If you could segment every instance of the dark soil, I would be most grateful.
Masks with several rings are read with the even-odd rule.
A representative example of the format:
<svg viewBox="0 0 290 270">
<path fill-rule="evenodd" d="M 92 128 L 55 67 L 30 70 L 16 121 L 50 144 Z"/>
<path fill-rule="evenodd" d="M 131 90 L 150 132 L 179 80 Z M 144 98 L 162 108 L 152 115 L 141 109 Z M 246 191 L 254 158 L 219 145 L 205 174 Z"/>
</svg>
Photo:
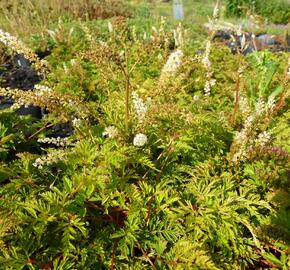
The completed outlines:
<svg viewBox="0 0 290 270">
<path fill-rule="evenodd" d="M 11 58 L 9 62 L 5 64 L 0 67 L 0 86 L 6 88 L 26 90 L 32 90 L 36 84 L 40 82 L 42 78 L 33 68 L 28 60 L 21 54 L 18 54 Z M 19 115 L 30 115 L 35 118 L 41 118 L 41 110 L 39 107 L 31 106 L 26 107 L 21 107 L 16 113 Z M 2 97 L 0 97 L 0 109 L 4 109 L 11 106 L 13 104 L 13 100 Z"/>
<path fill-rule="evenodd" d="M 0 75 L 1 85 L 3 87 L 16 88 L 24 90 L 29 90 L 34 88 L 35 84 L 39 83 L 41 81 L 41 77 L 36 73 L 32 67 L 17 67 L 13 66 L 4 72 Z"/>
<path fill-rule="evenodd" d="M 30 62 L 21 54 L 18 54 L 13 57 L 6 63 L 0 66 L 0 87 L 15 89 L 28 90 L 33 90 L 35 85 L 39 83 L 43 79 L 33 68 Z M 62 138 L 67 137 L 73 134 L 73 128 L 67 123 L 61 123 L 51 127 L 45 130 L 48 132 L 48 137 L 60 137 Z M 47 112 L 38 107 L 32 106 L 25 107 L 23 106 L 15 112 L 18 115 L 29 115 L 36 119 L 41 119 Z M 0 97 L 0 110 L 8 108 L 13 105 L 14 101 L 10 98 L 4 97 Z M 50 52 L 38 53 L 38 56 L 41 58 L 47 56 Z"/>
<path fill-rule="evenodd" d="M 39 83 L 42 79 L 33 68 L 28 60 L 21 55 L 16 55 L 11 59 L 10 63 L 1 66 L 2 72 L 0 70 L 0 87 L 8 87 L 13 89 L 15 88 L 25 90 L 30 90 L 34 88 L 35 84 Z"/>
</svg>

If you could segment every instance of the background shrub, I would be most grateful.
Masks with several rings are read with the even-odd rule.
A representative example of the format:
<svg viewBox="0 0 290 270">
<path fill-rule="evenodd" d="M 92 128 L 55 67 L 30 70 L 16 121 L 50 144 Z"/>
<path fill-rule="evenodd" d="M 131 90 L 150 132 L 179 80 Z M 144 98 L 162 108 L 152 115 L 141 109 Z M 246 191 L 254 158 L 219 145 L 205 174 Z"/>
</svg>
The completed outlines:
<svg viewBox="0 0 290 270">
<path fill-rule="evenodd" d="M 256 0 L 255 10 L 258 14 L 264 17 L 271 22 L 279 24 L 285 24 L 289 23 L 290 19 L 290 3 L 284 0 L 271 0 L 266 1 L 258 0 L 257 2 Z"/>
<path fill-rule="evenodd" d="M 229 16 L 238 16 L 245 15 L 246 10 L 253 6 L 252 1 L 250 0 L 226 0 L 226 15 Z"/>
<path fill-rule="evenodd" d="M 281 24 L 285 24 L 289 23 L 290 15 L 290 3 L 284 0 L 266 0 L 268 1 L 260 0 L 253 1 L 251 0 L 226 0 L 226 14 L 229 16 L 241 16 L 245 15 L 249 11 L 253 11 L 267 20 L 273 23 Z"/>
</svg>

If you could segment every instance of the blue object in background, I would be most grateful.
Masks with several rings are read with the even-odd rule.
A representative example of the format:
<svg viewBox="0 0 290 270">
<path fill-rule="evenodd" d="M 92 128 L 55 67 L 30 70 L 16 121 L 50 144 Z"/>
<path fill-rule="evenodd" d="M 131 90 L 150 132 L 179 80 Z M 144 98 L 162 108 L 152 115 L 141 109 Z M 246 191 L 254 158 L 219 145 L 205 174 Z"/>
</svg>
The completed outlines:
<svg viewBox="0 0 290 270">
<path fill-rule="evenodd" d="M 173 0 L 173 15 L 176 20 L 183 20 L 184 18 L 184 13 L 182 0 Z"/>
</svg>

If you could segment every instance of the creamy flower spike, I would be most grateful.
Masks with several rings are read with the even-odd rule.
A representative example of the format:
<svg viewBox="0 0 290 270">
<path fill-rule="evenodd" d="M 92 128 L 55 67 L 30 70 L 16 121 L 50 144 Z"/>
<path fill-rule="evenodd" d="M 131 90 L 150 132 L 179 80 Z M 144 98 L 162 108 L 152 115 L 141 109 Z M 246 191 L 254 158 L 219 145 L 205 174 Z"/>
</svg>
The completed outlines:
<svg viewBox="0 0 290 270">
<path fill-rule="evenodd" d="M 256 138 L 255 142 L 257 146 L 262 146 L 262 147 L 266 145 L 270 142 L 271 138 L 270 134 L 266 131 L 263 132 L 259 134 L 257 140 Z"/>
<path fill-rule="evenodd" d="M 211 87 L 215 85 L 216 84 L 216 80 L 214 79 L 212 79 L 213 72 L 212 70 L 212 66 L 209 58 L 211 50 L 211 42 L 209 39 L 206 44 L 206 47 L 204 55 L 202 59 L 202 63 L 206 71 L 206 80 L 204 88 L 204 94 L 207 96 L 209 96 L 211 92 Z"/>
<path fill-rule="evenodd" d="M 108 21 L 108 30 L 111 34 L 113 31 L 113 26 L 110 21 L 109 23 Z"/>
<path fill-rule="evenodd" d="M 44 85 L 40 85 L 38 84 L 34 86 L 34 89 L 37 90 L 35 93 L 36 96 L 41 96 L 45 93 L 51 92 L 54 91 L 50 88 Z"/>
<path fill-rule="evenodd" d="M 241 95 L 239 98 L 238 103 L 239 101 L 239 108 L 244 118 L 245 118 L 251 114 L 251 109 L 248 103 L 248 102 L 247 98 Z"/>
<path fill-rule="evenodd" d="M 151 100 L 149 97 L 145 103 L 135 90 L 134 92 L 133 90 L 132 95 L 132 99 L 135 111 L 137 115 L 138 121 L 140 123 L 142 122 L 147 112 L 151 102 Z"/>
<path fill-rule="evenodd" d="M 218 20 L 219 19 L 220 11 L 219 6 L 219 2 L 217 2 L 214 9 L 213 13 L 213 17 L 214 21 Z"/>
<path fill-rule="evenodd" d="M 74 118 L 72 121 L 73 126 L 75 127 L 79 127 L 81 124 L 81 119 L 77 118 Z"/>
<path fill-rule="evenodd" d="M 43 169 L 43 167 L 48 166 L 54 163 L 58 163 L 57 162 L 66 158 L 66 154 L 62 149 L 58 149 L 51 152 L 50 152 L 46 155 L 36 159 L 32 165 L 37 168 L 39 169 Z"/>
<path fill-rule="evenodd" d="M 247 159 L 249 151 L 255 147 L 263 147 L 267 145 L 271 140 L 270 134 L 266 131 L 261 132 L 255 127 L 255 123 L 272 111 L 275 105 L 275 101 L 274 97 L 269 97 L 267 102 L 261 97 L 258 98 L 255 105 L 254 109 L 252 112 L 246 97 L 241 96 L 239 102 L 239 107 L 241 112 L 244 119 L 244 125 L 242 129 L 235 134 L 234 140 L 234 144 L 238 149 L 234 155 L 232 161 L 236 162 Z"/>
<path fill-rule="evenodd" d="M 133 145 L 138 147 L 142 147 L 143 146 L 147 143 L 148 139 L 146 135 L 141 133 L 140 133 L 136 135 L 135 136 L 133 140 Z"/>
<path fill-rule="evenodd" d="M 68 138 L 64 137 L 66 138 L 59 138 L 61 137 L 53 138 L 46 137 L 44 138 L 39 138 L 37 141 L 41 143 L 53 144 L 54 145 L 63 147 L 69 144 L 68 139 Z"/>
<path fill-rule="evenodd" d="M 116 127 L 112 126 L 108 126 L 108 128 L 107 126 L 102 134 L 103 136 L 107 136 L 109 138 L 116 138 L 118 135 L 118 129 Z"/>
<path fill-rule="evenodd" d="M 163 67 L 161 74 L 164 75 L 174 75 L 182 63 L 183 54 L 182 50 L 179 49 L 171 53 L 166 63 Z"/>
<path fill-rule="evenodd" d="M 174 31 L 173 29 L 173 34 L 174 38 L 175 46 L 179 48 L 183 46 L 184 42 L 183 36 L 183 32 L 181 24 L 179 24 L 177 28 Z"/>
</svg>

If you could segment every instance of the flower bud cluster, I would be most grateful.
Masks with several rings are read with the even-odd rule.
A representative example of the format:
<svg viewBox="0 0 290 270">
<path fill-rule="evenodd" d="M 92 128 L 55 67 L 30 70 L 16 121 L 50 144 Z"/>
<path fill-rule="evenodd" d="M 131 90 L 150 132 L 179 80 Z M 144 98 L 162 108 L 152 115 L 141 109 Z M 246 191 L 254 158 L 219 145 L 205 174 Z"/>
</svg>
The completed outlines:
<svg viewBox="0 0 290 270">
<path fill-rule="evenodd" d="M 92 35 L 88 27 L 84 25 L 81 25 L 82 31 L 84 32 L 86 40 L 91 44 L 92 44 L 94 40 Z"/>
<path fill-rule="evenodd" d="M 211 69 L 211 63 L 209 59 L 209 57 L 211 50 L 211 45 L 212 47 L 211 41 L 208 40 L 206 44 L 206 47 L 204 55 L 202 61 L 203 64 L 206 69 L 207 70 Z"/>
<path fill-rule="evenodd" d="M 9 107 L 13 110 L 16 110 L 21 108 L 22 107 L 28 108 L 30 105 L 29 103 L 24 100 L 26 99 L 23 99 L 19 98 L 16 102 L 15 101 L 11 107 Z M 13 96 L 12 97 L 13 99 Z"/>
<path fill-rule="evenodd" d="M 138 43 L 138 38 L 136 30 L 136 26 L 134 24 L 131 28 L 131 31 L 132 41 L 134 41 L 134 43 Z"/>
<path fill-rule="evenodd" d="M 35 95 L 39 97 L 47 93 L 51 93 L 52 91 L 52 89 L 44 85 L 40 85 L 38 84 L 34 86 L 34 88 L 36 91 L 35 90 Z"/>
<path fill-rule="evenodd" d="M 141 133 L 137 133 L 139 134 L 136 134 L 133 140 L 133 145 L 138 147 L 142 147 L 143 146 L 147 143 L 148 139 L 146 135 Z"/>
<path fill-rule="evenodd" d="M 173 33 L 175 44 L 176 47 L 181 48 L 183 46 L 184 42 L 183 33 L 182 28 L 180 23 L 177 28 L 174 31 L 173 29 Z"/>
<path fill-rule="evenodd" d="M 204 92 L 205 96 L 209 96 L 211 92 L 212 87 L 216 84 L 216 80 L 212 78 L 213 76 L 213 72 L 211 62 L 209 58 L 212 44 L 211 45 L 211 40 L 209 39 L 206 44 L 206 47 L 205 52 L 202 59 L 202 63 L 206 71 L 206 80 L 204 88 Z M 219 3 L 217 2 L 214 9 L 213 13 L 213 17 L 211 21 L 210 19 L 210 28 L 213 32 L 214 29 L 213 29 L 216 24 L 218 24 L 219 16 L 220 14 Z"/>
<path fill-rule="evenodd" d="M 242 95 L 239 98 L 239 109 L 243 118 L 244 119 L 245 119 L 250 115 L 252 114 L 255 118 L 263 117 L 268 114 L 272 112 L 275 106 L 275 98 L 272 96 L 269 97 L 266 103 L 264 99 L 265 98 L 259 97 L 257 100 L 254 106 L 254 112 L 251 108 L 248 102 L 247 98 Z"/>
<path fill-rule="evenodd" d="M 159 43 L 163 43 L 164 41 L 166 48 L 169 43 L 169 39 L 167 35 L 166 34 L 165 29 L 166 21 L 165 17 L 161 17 L 160 25 L 158 29 L 154 26 L 151 27 L 153 33 L 150 36 L 151 41 Z M 143 38 L 146 40 L 147 36 L 146 32 Z"/>
<path fill-rule="evenodd" d="M 216 21 L 219 19 L 220 14 L 219 3 L 217 2 L 214 9 L 213 14 L 213 20 Z"/>
<path fill-rule="evenodd" d="M 46 137 L 44 138 L 39 138 L 37 141 L 41 143 L 53 144 L 54 145 L 62 147 L 67 146 L 69 144 L 68 139 L 67 137 L 63 138 L 59 137 L 55 138 L 51 137 L 52 138 Z"/>
<path fill-rule="evenodd" d="M 204 89 L 204 93 L 207 97 L 208 96 L 210 95 L 212 86 L 214 86 L 216 82 L 216 80 L 214 79 L 209 79 L 211 80 L 207 80 L 205 83 Z"/>
<path fill-rule="evenodd" d="M 266 144 L 270 142 L 271 138 L 270 134 L 266 131 L 265 131 L 261 133 L 260 133 L 255 141 L 256 146 L 266 146 Z"/>
<path fill-rule="evenodd" d="M 251 109 L 248 103 L 248 101 L 246 97 L 242 96 L 240 96 L 239 99 L 239 108 L 243 116 L 247 116 L 251 114 Z"/>
<path fill-rule="evenodd" d="M 211 88 L 215 85 L 216 81 L 216 80 L 212 78 L 213 74 L 211 62 L 209 58 L 211 50 L 211 42 L 212 41 L 208 40 L 206 45 L 206 49 L 202 59 L 201 61 L 206 71 L 206 80 L 204 88 L 204 94 L 207 96 L 209 96 L 211 92 Z"/>
<path fill-rule="evenodd" d="M 268 100 L 266 103 L 262 97 L 259 97 L 257 102 L 255 106 L 256 114 L 258 116 L 263 115 L 269 113 L 274 109 L 275 105 L 275 98 L 272 96 L 271 95 L 268 99 Z"/>
<path fill-rule="evenodd" d="M 19 40 L 15 37 L 4 31 L 0 29 L 0 42 L 17 53 L 19 54 L 23 54 L 25 58 L 31 61 L 38 72 L 42 73 L 46 73 L 48 69 L 47 64 L 45 60 L 40 60 L 36 54 L 30 49 L 26 47 L 24 43 Z"/>
<path fill-rule="evenodd" d="M 273 111 L 273 110 L 275 106 L 275 98 L 272 96 L 271 96 L 268 98 L 267 105 L 268 110 Z"/>
<path fill-rule="evenodd" d="M 151 99 L 149 98 L 147 98 L 146 104 L 140 97 L 136 91 L 133 91 L 132 93 L 132 97 L 135 111 L 137 115 L 138 121 L 139 124 L 143 122 L 143 120 L 145 117 L 149 107 L 151 103 Z M 137 133 L 139 134 L 136 134 L 133 140 L 133 145 L 139 147 L 140 147 L 144 146 L 147 142 L 148 140 L 146 135 L 141 133 Z"/>
<path fill-rule="evenodd" d="M 47 155 L 46 155 L 36 159 L 32 165 L 35 167 L 39 169 L 43 169 L 43 167 L 51 165 L 58 162 L 59 161 L 65 158 L 66 154 L 63 150 L 60 149 L 49 152 Z"/>
<path fill-rule="evenodd" d="M 79 127 L 81 124 L 82 120 L 78 118 L 74 118 L 72 121 L 72 125 L 75 127 Z"/>
<path fill-rule="evenodd" d="M 2 88 L 0 86 L 0 96 L 4 96 L 13 99 L 14 103 L 11 109 L 16 109 L 22 106 L 26 107 L 30 105 L 37 106 L 52 112 L 58 113 L 60 115 L 71 115 L 71 114 L 79 116 L 81 118 L 85 118 L 89 112 L 86 106 L 79 99 L 68 94 L 58 93 L 47 87 L 42 85 L 36 85 L 34 91 L 30 90 L 26 91 L 18 89 Z"/>
<path fill-rule="evenodd" d="M 135 90 L 134 92 L 133 90 L 132 95 L 132 99 L 135 111 L 137 115 L 138 121 L 140 123 L 141 123 L 146 115 L 146 114 L 151 103 L 151 99 L 149 97 L 145 103 Z"/>
<path fill-rule="evenodd" d="M 256 112 L 254 112 L 258 115 L 264 113 L 267 109 L 267 107 L 265 101 L 264 102 L 263 98 L 259 97 L 255 105 L 255 108 Z"/>
<path fill-rule="evenodd" d="M 236 132 L 234 139 L 234 143 L 233 143 L 237 149 L 237 150 L 233 156 L 232 160 L 234 161 L 232 162 L 238 162 L 239 160 L 243 160 L 247 158 L 247 150 L 249 142 L 251 138 L 252 127 L 254 120 L 253 116 L 251 114 L 245 121 L 244 126 L 240 131 Z"/>
<path fill-rule="evenodd" d="M 111 33 L 114 31 L 113 26 L 111 22 L 108 22 L 108 31 Z"/>
<path fill-rule="evenodd" d="M 267 104 L 261 96 L 257 101 L 255 105 L 254 111 L 251 112 L 250 106 L 245 98 L 241 96 L 239 101 L 240 109 L 242 115 L 245 119 L 243 127 L 240 131 L 236 132 L 233 143 L 235 150 L 232 160 L 236 162 L 247 159 L 248 157 L 248 153 L 254 148 L 267 146 L 271 139 L 271 137 L 267 131 L 259 132 L 259 125 L 267 115 L 273 108 L 275 103 L 274 99 L 269 98 Z"/>
<path fill-rule="evenodd" d="M 115 138 L 119 136 L 118 135 L 119 133 L 117 128 L 113 126 L 108 126 L 108 128 L 107 126 L 102 134 L 105 137 L 111 138 Z"/>
</svg>

